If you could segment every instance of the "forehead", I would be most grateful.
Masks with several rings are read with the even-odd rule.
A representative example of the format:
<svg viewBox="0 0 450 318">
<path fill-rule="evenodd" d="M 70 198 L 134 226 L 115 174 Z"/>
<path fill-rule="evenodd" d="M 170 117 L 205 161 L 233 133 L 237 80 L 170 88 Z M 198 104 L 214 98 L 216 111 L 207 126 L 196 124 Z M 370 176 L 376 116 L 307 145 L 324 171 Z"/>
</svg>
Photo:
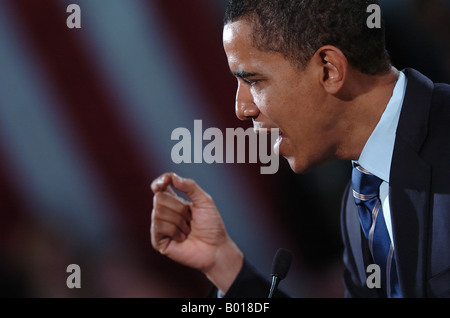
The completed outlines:
<svg viewBox="0 0 450 318">
<path fill-rule="evenodd" d="M 243 20 L 239 20 L 232 22 L 225 25 L 223 31 L 223 42 L 226 53 L 240 49 L 240 51 L 252 51 L 257 49 L 252 46 L 252 27 L 249 21 Z"/>
<path fill-rule="evenodd" d="M 269 74 L 281 70 L 279 69 L 291 68 L 292 64 L 281 53 L 262 51 L 254 46 L 252 33 L 253 31 L 252 23 L 244 19 L 241 19 L 225 25 L 223 31 L 223 43 L 225 52 L 227 56 L 228 62 L 232 72 L 237 72 L 244 71 L 244 72 Z"/>
<path fill-rule="evenodd" d="M 224 25 L 223 34 L 223 40 L 227 42 L 232 40 L 239 34 L 244 34 L 249 35 L 251 30 L 252 25 L 251 24 L 247 19 L 239 19 L 228 23 Z"/>
<path fill-rule="evenodd" d="M 223 31 L 223 42 L 224 48 L 230 67 L 237 69 L 247 68 L 259 62 L 264 61 L 269 57 L 270 53 L 261 51 L 253 45 L 252 34 L 252 27 L 251 23 L 245 20 L 239 20 L 225 25 Z"/>
</svg>

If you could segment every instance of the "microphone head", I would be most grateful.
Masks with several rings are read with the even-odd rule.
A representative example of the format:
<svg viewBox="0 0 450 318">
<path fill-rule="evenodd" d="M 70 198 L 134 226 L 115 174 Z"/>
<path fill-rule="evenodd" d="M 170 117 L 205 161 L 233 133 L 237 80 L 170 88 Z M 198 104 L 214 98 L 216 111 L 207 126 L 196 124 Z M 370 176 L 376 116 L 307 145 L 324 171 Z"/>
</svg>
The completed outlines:
<svg viewBox="0 0 450 318">
<path fill-rule="evenodd" d="M 284 279 L 286 276 L 289 270 L 292 258 L 292 253 L 288 250 L 283 248 L 279 248 L 277 251 L 273 260 L 272 269 L 272 276 L 276 276 L 280 279 Z"/>
</svg>

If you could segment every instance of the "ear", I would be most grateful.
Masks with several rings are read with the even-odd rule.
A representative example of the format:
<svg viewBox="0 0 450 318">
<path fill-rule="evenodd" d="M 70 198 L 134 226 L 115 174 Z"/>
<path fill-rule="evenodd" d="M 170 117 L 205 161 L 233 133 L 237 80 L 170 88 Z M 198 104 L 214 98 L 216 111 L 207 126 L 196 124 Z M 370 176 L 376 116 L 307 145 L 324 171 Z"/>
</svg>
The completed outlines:
<svg viewBox="0 0 450 318">
<path fill-rule="evenodd" d="M 340 91 L 344 84 L 346 78 L 348 67 L 348 61 L 347 59 L 341 50 L 334 46 L 326 45 L 318 49 L 315 54 L 315 59 L 318 63 L 316 65 L 320 66 L 320 80 L 322 85 L 326 91 L 330 94 L 336 94 Z"/>
</svg>

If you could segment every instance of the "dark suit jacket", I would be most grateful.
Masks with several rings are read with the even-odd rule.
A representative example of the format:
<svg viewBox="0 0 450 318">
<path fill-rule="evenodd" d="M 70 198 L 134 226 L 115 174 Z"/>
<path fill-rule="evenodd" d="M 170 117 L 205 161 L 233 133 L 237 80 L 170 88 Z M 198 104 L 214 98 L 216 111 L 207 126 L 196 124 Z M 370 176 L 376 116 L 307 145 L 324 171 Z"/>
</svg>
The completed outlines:
<svg viewBox="0 0 450 318">
<path fill-rule="evenodd" d="M 398 276 L 403 297 L 450 297 L 450 86 L 446 84 L 435 84 L 429 79 L 413 69 L 404 69 L 408 82 L 397 130 L 391 167 L 389 192 Z M 344 194 L 341 212 L 341 226 L 344 249 L 343 257 L 345 268 L 343 276 L 346 289 L 346 297 L 381 297 L 380 290 L 368 288 L 366 284 L 367 277 L 366 268 L 372 263 L 365 239 L 361 231 L 357 210 L 351 193 L 349 184 Z M 259 274 L 249 262 L 245 260 L 244 267 L 225 297 L 267 297 L 270 285 L 266 277 Z M 287 297 L 286 293 L 278 292 L 275 297 Z"/>
<path fill-rule="evenodd" d="M 408 80 L 408 84 L 398 126 L 391 166 L 389 194 L 396 256 L 400 286 L 404 297 L 450 297 L 450 85 L 434 84 L 427 78 L 413 69 L 404 70 Z M 369 254 L 364 244 L 364 238 L 361 233 L 355 205 L 348 187 L 343 202 L 341 225 L 345 249 L 344 256 L 345 269 L 344 280 L 347 290 L 347 296 L 364 297 L 378 297 L 377 290 L 366 288 L 366 267 L 370 262 Z"/>
</svg>

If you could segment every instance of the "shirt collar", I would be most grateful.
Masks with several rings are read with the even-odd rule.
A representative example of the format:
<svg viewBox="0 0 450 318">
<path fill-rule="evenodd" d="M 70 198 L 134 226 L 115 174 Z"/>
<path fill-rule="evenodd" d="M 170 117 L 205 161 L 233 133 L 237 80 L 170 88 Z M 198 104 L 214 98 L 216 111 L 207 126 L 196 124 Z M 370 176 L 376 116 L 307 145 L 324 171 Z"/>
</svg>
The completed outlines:
<svg viewBox="0 0 450 318">
<path fill-rule="evenodd" d="M 357 163 L 373 174 L 385 181 L 389 183 L 390 170 L 393 151 L 397 128 L 406 88 L 407 83 L 407 79 L 403 72 L 400 71 L 398 79 L 393 91 L 392 96 L 376 127 L 367 141 L 359 158 Z"/>
</svg>

